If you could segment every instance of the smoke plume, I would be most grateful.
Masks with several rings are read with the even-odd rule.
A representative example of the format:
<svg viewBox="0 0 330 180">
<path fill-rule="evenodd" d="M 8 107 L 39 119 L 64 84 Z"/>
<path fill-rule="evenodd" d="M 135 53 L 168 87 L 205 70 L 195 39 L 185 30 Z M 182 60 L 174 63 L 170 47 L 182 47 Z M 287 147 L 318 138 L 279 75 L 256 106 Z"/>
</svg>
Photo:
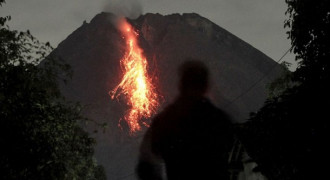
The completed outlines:
<svg viewBox="0 0 330 180">
<path fill-rule="evenodd" d="M 105 12 L 109 12 L 114 14 L 120 17 L 127 17 L 133 19 L 134 19 L 141 15 L 142 13 L 142 6 L 139 0 L 107 0 L 104 9 Z"/>
</svg>

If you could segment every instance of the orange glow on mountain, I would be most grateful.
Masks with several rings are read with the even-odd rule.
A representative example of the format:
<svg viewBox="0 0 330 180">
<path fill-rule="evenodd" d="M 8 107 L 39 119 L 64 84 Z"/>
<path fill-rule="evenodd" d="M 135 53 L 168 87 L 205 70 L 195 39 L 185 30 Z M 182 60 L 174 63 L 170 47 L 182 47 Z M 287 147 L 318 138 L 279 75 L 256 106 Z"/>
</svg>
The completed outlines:
<svg viewBox="0 0 330 180">
<path fill-rule="evenodd" d="M 143 50 L 139 46 L 137 41 L 138 37 L 138 34 L 127 21 L 123 19 L 119 25 L 119 29 L 123 35 L 126 43 L 126 51 L 124 57 L 120 61 L 121 66 L 123 71 L 123 76 L 121 82 L 111 91 L 109 93 L 112 99 L 119 96 L 124 95 L 127 101 L 127 104 L 130 108 L 124 118 L 126 121 L 130 129 L 130 132 L 133 133 L 141 129 L 140 122 L 141 118 L 148 118 L 152 116 L 156 111 L 159 105 L 158 100 L 158 96 L 155 91 L 155 87 L 152 83 L 152 79 L 148 77 L 147 68 L 148 64 L 147 60 L 143 55 Z M 146 124 L 143 121 L 142 124 Z"/>
</svg>

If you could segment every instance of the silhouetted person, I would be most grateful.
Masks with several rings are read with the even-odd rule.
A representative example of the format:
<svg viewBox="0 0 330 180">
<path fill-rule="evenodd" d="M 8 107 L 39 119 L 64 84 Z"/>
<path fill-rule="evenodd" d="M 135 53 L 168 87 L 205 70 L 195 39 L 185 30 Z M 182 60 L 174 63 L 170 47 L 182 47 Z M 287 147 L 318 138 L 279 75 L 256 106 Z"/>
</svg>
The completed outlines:
<svg viewBox="0 0 330 180">
<path fill-rule="evenodd" d="M 165 166 L 167 179 L 172 180 L 190 180 L 197 179 L 201 180 L 214 179 L 219 179 L 224 180 L 228 179 L 227 165 L 228 159 L 228 153 L 231 146 L 233 136 L 231 126 L 229 119 L 224 112 L 212 105 L 208 99 L 204 97 L 208 87 L 208 71 L 204 64 L 198 61 L 188 61 L 181 66 L 180 71 L 180 87 L 179 85 L 180 94 L 178 98 L 162 112 L 155 117 L 143 140 L 140 151 L 140 156 L 137 168 L 137 173 L 140 179 L 147 180 L 154 180 L 163 179 L 162 170 L 162 161 Z"/>
</svg>

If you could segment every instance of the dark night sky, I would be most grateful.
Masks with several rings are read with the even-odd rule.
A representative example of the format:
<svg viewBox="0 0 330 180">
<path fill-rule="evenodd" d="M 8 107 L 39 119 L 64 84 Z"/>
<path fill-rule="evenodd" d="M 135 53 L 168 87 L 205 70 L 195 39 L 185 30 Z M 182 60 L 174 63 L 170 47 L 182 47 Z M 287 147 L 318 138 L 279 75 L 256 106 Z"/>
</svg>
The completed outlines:
<svg viewBox="0 0 330 180">
<path fill-rule="evenodd" d="M 37 38 L 43 41 L 48 41 L 55 47 L 71 33 L 80 26 L 81 26 L 84 20 L 90 21 L 96 14 L 104 11 L 121 12 L 135 15 L 147 13 L 159 13 L 164 15 L 175 13 L 186 13 L 195 12 L 219 25 L 250 44 L 264 53 L 276 61 L 290 48 L 290 40 L 287 39 L 286 31 L 283 27 L 283 23 L 286 18 L 285 13 L 287 6 L 284 0 L 250 0 L 246 1 L 238 0 L 139 0 L 58 0 L 31 0 L 27 1 L 17 0 L 7 0 L 6 4 L 1 7 L 0 16 L 11 15 L 12 19 L 10 25 L 12 29 L 25 30 L 29 29 Z M 282 60 L 294 63 L 294 55 L 288 54 Z M 293 65 L 292 70 L 297 66 Z"/>
</svg>

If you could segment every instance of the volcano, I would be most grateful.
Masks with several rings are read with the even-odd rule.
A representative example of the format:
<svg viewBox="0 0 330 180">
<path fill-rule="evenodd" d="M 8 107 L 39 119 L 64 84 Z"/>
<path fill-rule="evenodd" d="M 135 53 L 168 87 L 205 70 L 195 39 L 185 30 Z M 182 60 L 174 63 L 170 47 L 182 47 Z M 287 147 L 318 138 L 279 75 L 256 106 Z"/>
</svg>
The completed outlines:
<svg viewBox="0 0 330 180">
<path fill-rule="evenodd" d="M 193 13 L 188 14 L 174 14 L 165 16 L 158 14 L 145 14 L 136 19 L 127 20 L 139 34 L 139 44 L 148 62 L 148 74 L 153 77 L 157 92 L 161 98 L 159 111 L 174 100 L 178 93 L 178 80 L 177 69 L 188 57 L 202 60 L 209 68 L 211 75 L 211 86 L 208 96 L 215 105 L 224 110 L 231 116 L 234 122 L 244 122 L 248 117 L 248 113 L 257 111 L 262 105 L 267 95 L 266 85 L 281 74 L 282 70 L 281 66 L 261 52 L 239 38 L 205 18 Z M 73 78 L 65 85 L 61 83 L 61 89 L 66 98 L 73 101 L 79 101 L 84 107 L 83 114 L 96 122 L 87 124 L 85 128 L 92 132 L 96 129 L 101 130 L 96 124 L 101 123 L 107 123 L 108 127 L 105 132 L 91 133 L 98 140 L 95 152 L 97 161 L 105 167 L 108 179 L 135 179 L 134 170 L 136 164 L 139 144 L 146 128 L 132 136 L 128 132 L 125 121 L 119 121 L 128 109 L 124 99 L 111 99 L 109 93 L 120 81 L 123 75 L 120 67 L 120 60 L 125 54 L 125 41 L 114 23 L 116 17 L 109 13 L 99 13 L 88 23 L 84 23 L 63 41 L 59 45 L 51 54 L 65 60 L 65 62 L 71 65 L 73 72 Z M 252 85 L 253 89 L 249 90 Z"/>
</svg>

